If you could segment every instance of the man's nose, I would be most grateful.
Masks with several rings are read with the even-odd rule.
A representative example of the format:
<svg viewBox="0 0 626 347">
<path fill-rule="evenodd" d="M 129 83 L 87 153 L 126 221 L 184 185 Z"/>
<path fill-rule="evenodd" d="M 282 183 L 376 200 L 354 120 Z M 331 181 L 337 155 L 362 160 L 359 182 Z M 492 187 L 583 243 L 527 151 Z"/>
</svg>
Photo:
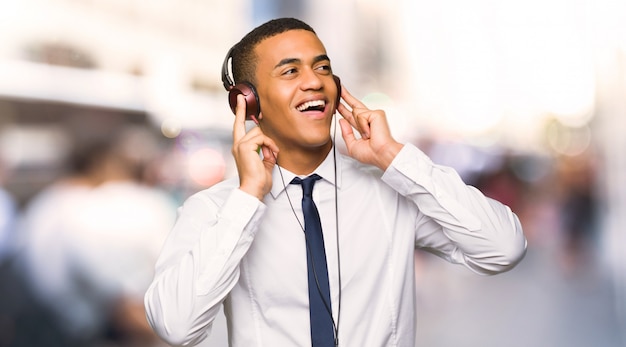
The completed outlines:
<svg viewBox="0 0 626 347">
<path fill-rule="evenodd" d="M 311 69 L 305 69 L 302 74 L 302 81 L 301 88 L 304 90 L 317 90 L 321 89 L 323 85 L 323 81 L 320 76 L 315 70 Z"/>
</svg>

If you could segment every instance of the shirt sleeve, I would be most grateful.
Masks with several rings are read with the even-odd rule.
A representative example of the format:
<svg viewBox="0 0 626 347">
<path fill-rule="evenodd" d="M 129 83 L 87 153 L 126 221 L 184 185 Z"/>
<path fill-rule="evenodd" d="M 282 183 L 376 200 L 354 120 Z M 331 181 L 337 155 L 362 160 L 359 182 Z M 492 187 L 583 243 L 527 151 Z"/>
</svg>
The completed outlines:
<svg viewBox="0 0 626 347">
<path fill-rule="evenodd" d="M 239 264 L 252 242 L 265 206 L 256 198 L 235 188 L 221 206 L 206 194 L 196 194 L 189 198 L 179 210 L 179 216 L 166 242 L 156 265 L 155 277 L 145 296 L 145 304 L 148 321 L 158 335 L 170 344 L 176 346 L 195 345 L 207 337 L 221 304 L 239 279 Z"/>
<path fill-rule="evenodd" d="M 497 201 L 484 196 L 478 189 L 465 184 L 454 169 L 434 164 L 429 157 L 413 145 L 406 144 L 383 175 L 383 180 L 399 193 L 415 203 L 419 211 L 416 223 L 416 245 L 434 253 L 454 263 L 460 263 L 481 274 L 493 274 L 506 271 L 515 266 L 525 255 L 527 244 L 518 217 L 506 206 Z"/>
</svg>

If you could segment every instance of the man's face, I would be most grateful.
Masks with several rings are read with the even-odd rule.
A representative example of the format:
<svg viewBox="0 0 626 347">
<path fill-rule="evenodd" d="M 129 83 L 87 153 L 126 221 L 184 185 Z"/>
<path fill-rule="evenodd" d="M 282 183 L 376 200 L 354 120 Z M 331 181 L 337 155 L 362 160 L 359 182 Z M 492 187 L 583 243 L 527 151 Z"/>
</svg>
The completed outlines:
<svg viewBox="0 0 626 347">
<path fill-rule="evenodd" d="M 322 148 L 330 148 L 330 127 L 338 90 L 333 78 L 329 59 L 322 43 L 314 33 L 304 30 L 291 30 L 263 40 L 254 48 L 257 57 L 256 86 L 260 101 L 262 118 L 260 125 L 265 134 L 274 140 L 281 150 L 301 149 L 314 150 Z"/>
</svg>

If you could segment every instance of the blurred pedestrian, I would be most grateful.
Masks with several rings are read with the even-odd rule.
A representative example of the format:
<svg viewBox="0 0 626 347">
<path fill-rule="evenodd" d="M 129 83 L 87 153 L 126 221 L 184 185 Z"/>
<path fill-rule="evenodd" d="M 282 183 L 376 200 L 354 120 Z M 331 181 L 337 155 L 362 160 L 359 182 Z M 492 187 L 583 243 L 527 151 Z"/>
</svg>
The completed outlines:
<svg viewBox="0 0 626 347">
<path fill-rule="evenodd" d="M 11 292 L 11 283 L 12 275 L 10 263 L 15 250 L 15 230 L 14 230 L 17 211 L 16 201 L 11 193 L 4 188 L 5 173 L 2 158 L 0 158 L 0 346 L 9 345 L 14 336 L 15 317 L 13 316 L 7 295 Z"/>
<path fill-rule="evenodd" d="M 153 264 L 175 217 L 175 206 L 171 198 L 163 192 L 142 182 L 143 170 L 147 160 L 154 158 L 154 153 L 145 153 L 151 146 L 150 138 L 144 132 L 126 130 L 110 138 L 93 140 L 87 145 L 80 146 L 73 158 L 74 173 L 52 184 L 34 198 L 27 207 L 20 228 L 24 238 L 24 247 L 20 262 L 27 282 L 42 306 L 51 313 L 56 328 L 70 341 L 82 346 L 97 346 L 104 342 L 114 346 L 150 346 L 158 342 L 146 323 L 142 298 L 153 274 Z"/>
<path fill-rule="evenodd" d="M 592 265 L 596 256 L 595 252 L 598 245 L 598 200 L 595 183 L 596 179 L 594 154 L 590 151 L 574 157 L 561 157 L 558 162 L 557 180 L 559 189 L 560 216 L 562 239 L 562 263 L 564 271 L 568 273 L 575 273 L 584 270 L 586 266 Z"/>
<path fill-rule="evenodd" d="M 15 200 L 11 193 L 2 187 L 2 182 L 1 171 L 0 173 L 0 264 L 13 253 L 14 244 L 14 229 L 17 212 L 17 208 Z"/>
</svg>

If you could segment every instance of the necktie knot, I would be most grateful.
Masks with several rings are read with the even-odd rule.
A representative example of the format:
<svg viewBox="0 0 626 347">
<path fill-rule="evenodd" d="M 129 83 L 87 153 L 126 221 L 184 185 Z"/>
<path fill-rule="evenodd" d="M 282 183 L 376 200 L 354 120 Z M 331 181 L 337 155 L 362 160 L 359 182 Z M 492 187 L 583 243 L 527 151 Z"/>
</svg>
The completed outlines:
<svg viewBox="0 0 626 347">
<path fill-rule="evenodd" d="M 322 177 L 317 174 L 312 174 L 304 179 L 298 178 L 300 177 L 295 177 L 291 182 L 291 184 L 298 184 L 302 185 L 303 189 L 303 196 L 309 198 L 313 197 L 312 196 L 313 187 L 316 181 L 322 178 Z"/>
</svg>

